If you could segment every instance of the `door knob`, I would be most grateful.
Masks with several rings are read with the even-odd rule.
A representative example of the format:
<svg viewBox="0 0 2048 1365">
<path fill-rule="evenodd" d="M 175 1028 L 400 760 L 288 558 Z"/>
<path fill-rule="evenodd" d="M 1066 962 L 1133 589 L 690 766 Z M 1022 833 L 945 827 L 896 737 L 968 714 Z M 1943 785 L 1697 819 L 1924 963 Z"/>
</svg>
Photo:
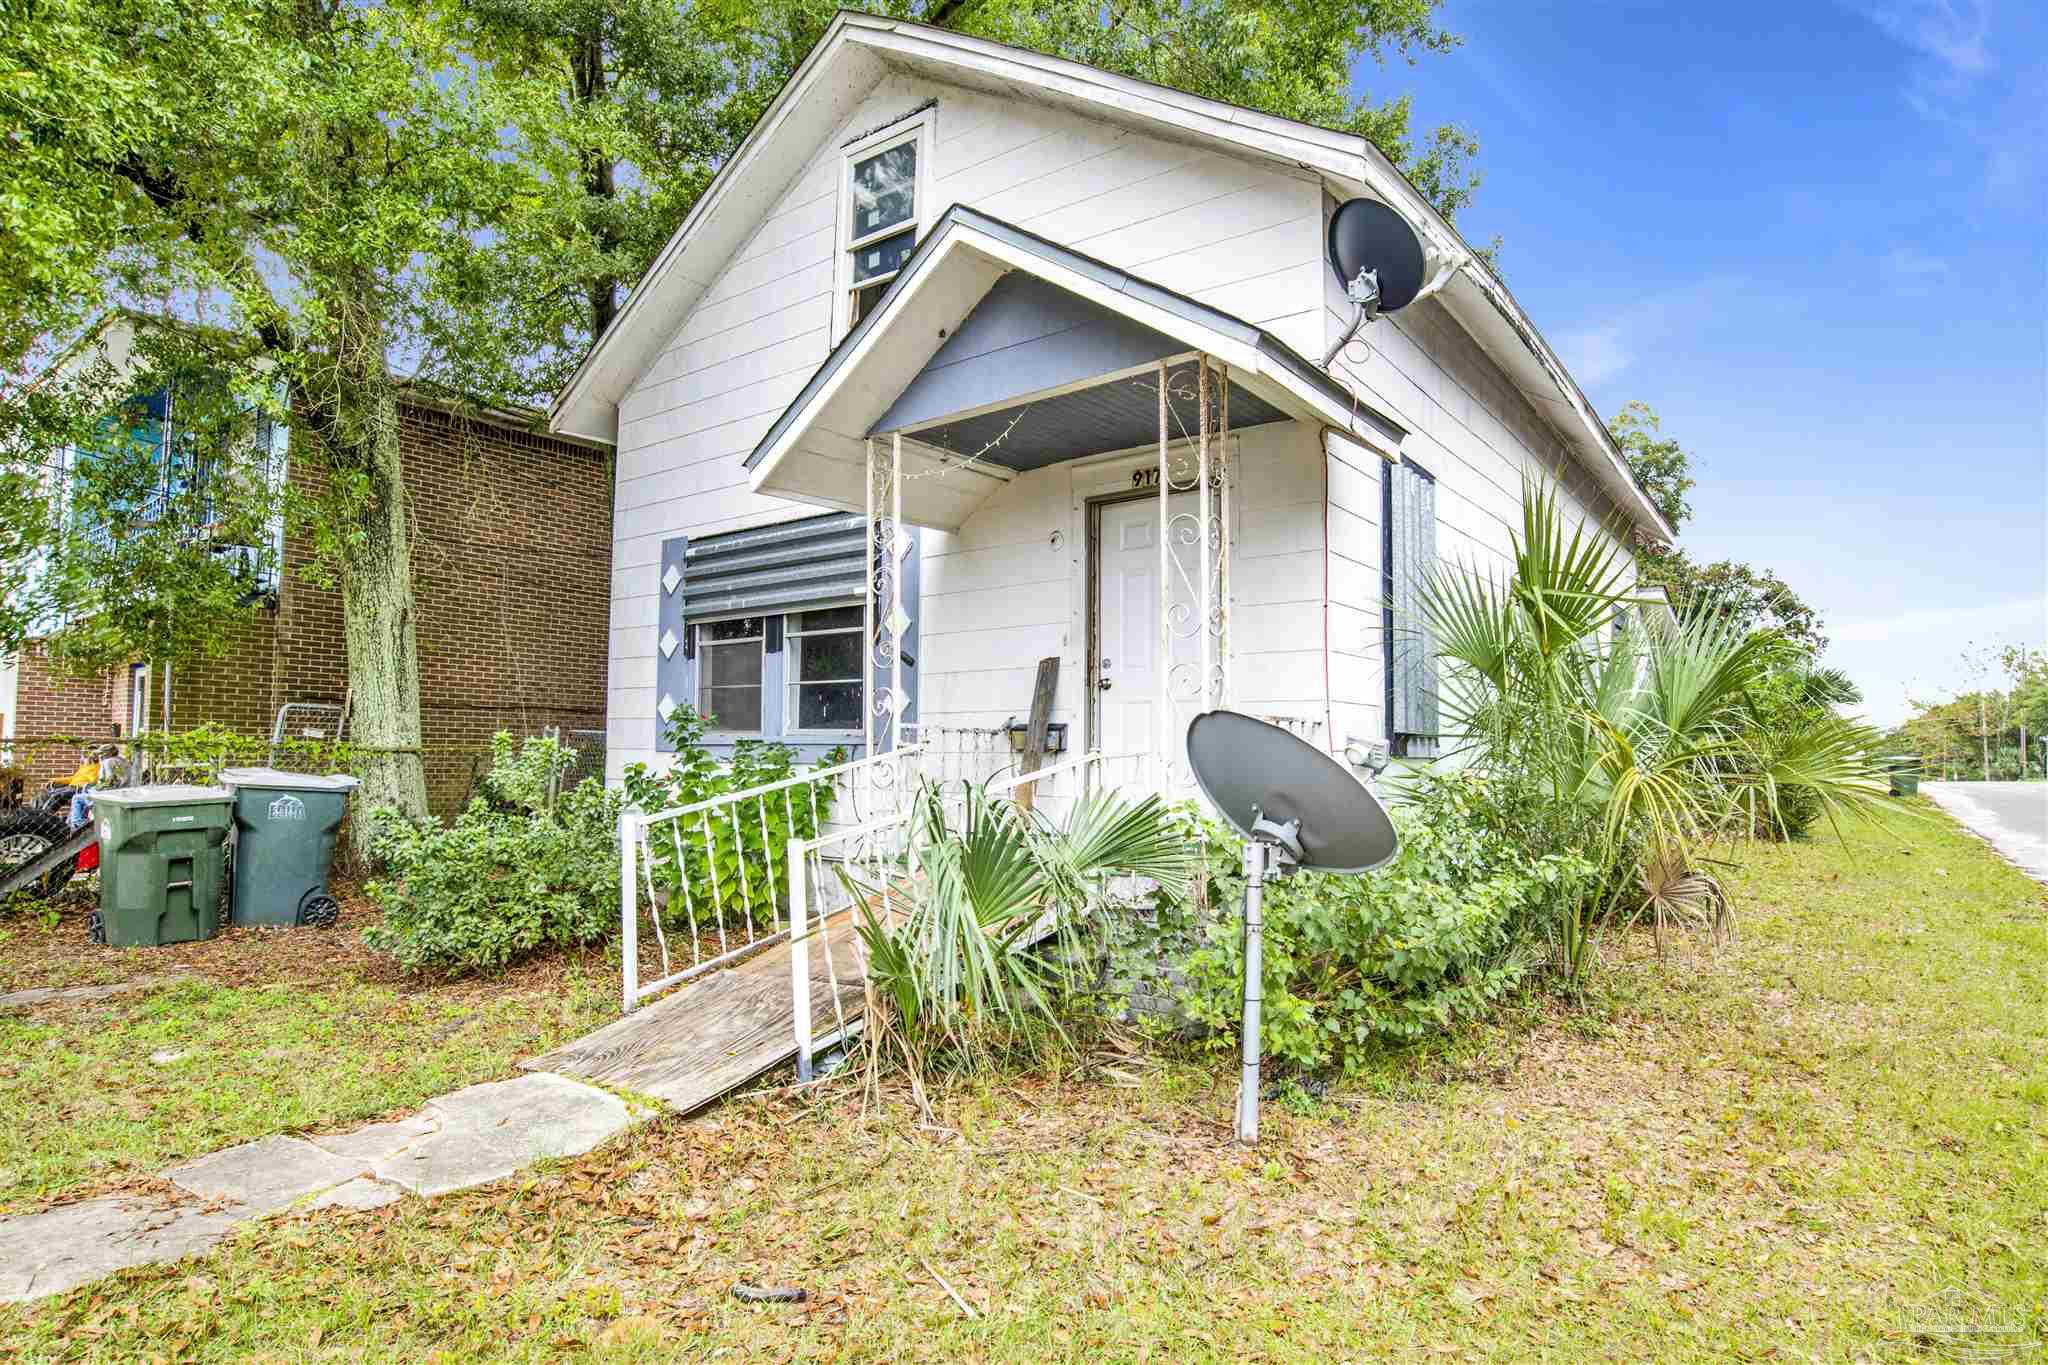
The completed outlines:
<svg viewBox="0 0 2048 1365">
<path fill-rule="evenodd" d="M 1109 678 L 1105 677 L 1098 680 L 1096 685 L 1099 691 L 1107 691 L 1111 689 L 1112 683 Z"/>
</svg>

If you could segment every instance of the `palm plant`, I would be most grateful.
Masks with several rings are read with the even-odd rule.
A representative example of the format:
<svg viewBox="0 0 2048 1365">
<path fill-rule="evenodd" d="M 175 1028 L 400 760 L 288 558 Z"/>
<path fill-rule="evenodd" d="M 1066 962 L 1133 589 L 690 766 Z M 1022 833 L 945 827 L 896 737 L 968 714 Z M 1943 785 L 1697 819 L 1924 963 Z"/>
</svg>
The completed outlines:
<svg viewBox="0 0 2048 1365">
<path fill-rule="evenodd" d="M 1522 789 L 1542 816 L 1534 839 L 1589 855 L 1604 873 L 1557 927 L 1557 963 L 1575 988 L 1592 960 L 1597 925 L 1618 914 L 1650 912 L 1660 932 L 1668 922 L 1724 924 L 1726 906 L 1717 884 L 1693 871 L 1693 852 L 1706 838 L 1779 820 L 1783 804 L 1797 796 L 1835 816 L 1869 810 L 1885 793 L 1867 731 L 1828 712 L 1802 712 L 1794 725 L 1759 728 L 1752 698 L 1786 656 L 1776 633 L 1745 631 L 1706 613 L 1667 628 L 1620 627 L 1624 609 L 1635 605 L 1633 565 L 1619 543 L 1567 523 L 1554 489 L 1524 489 L 1521 528 L 1513 537 L 1511 577 L 1442 564 L 1426 578 L 1421 595 L 1423 621 L 1446 668 L 1441 701 L 1451 753 Z"/>
<path fill-rule="evenodd" d="M 1133 801 L 1103 791 L 1080 797 L 1063 822 L 968 786 L 960 792 L 929 782 L 917 793 L 907 848 L 885 883 L 868 884 L 840 872 L 856 902 L 872 1000 L 888 1017 L 870 1016 L 870 1048 L 893 1046 L 915 1080 L 939 1051 L 974 1064 L 985 1056 L 989 1042 L 1037 1021 L 1062 1037 L 1057 1004 L 1076 983 L 1072 976 L 1087 923 L 1108 902 L 1113 877 L 1146 877 L 1163 897 L 1185 896 L 1192 857 L 1157 795 Z M 1039 948 L 1048 937 L 1061 940 L 1051 952 Z"/>
</svg>

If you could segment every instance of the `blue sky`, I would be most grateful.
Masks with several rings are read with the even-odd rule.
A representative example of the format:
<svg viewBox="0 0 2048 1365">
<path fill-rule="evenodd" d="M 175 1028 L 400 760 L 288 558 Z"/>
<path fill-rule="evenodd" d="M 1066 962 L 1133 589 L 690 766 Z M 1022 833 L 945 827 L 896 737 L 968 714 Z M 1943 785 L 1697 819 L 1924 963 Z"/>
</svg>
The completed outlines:
<svg viewBox="0 0 2048 1365">
<path fill-rule="evenodd" d="M 1869 717 L 1890 724 L 1906 715 L 1906 695 L 1935 696 L 1966 684 L 1963 646 L 2048 638 L 2048 17 L 2020 0 L 1662 4 L 1447 0 L 1443 20 L 1467 41 L 1454 55 L 1356 73 L 1360 91 L 1414 94 L 1417 128 L 1455 120 L 1479 136 L 1484 184 L 1458 224 L 1475 244 L 1502 235 L 1505 278 L 1604 415 L 1640 397 L 1694 453 L 1700 483 L 1683 540 L 1696 557 L 1741 559 L 1777 569 L 1826 615 L 1833 661 L 1862 684 Z"/>
</svg>

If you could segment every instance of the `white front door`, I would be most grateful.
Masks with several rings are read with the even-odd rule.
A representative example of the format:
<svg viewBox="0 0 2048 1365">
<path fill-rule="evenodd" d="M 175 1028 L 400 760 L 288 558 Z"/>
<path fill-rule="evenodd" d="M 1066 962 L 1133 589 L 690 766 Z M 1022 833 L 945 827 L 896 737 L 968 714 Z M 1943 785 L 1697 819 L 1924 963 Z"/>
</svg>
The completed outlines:
<svg viewBox="0 0 2048 1365">
<path fill-rule="evenodd" d="M 1106 504 L 1100 508 L 1094 607 L 1096 626 L 1095 676 L 1090 680 L 1095 706 L 1093 733 L 1098 747 L 1105 754 L 1155 751 L 1159 746 L 1159 661 L 1161 653 L 1160 510 L 1157 497 Z M 1191 561 L 1185 571 L 1171 574 L 1174 591 L 1172 665 L 1186 665 L 1182 677 L 1191 692 L 1200 664 L 1200 640 L 1193 584 L 1198 572 Z M 1170 515 L 1196 514 L 1195 495 L 1178 494 L 1169 499 Z M 1180 724 L 1191 718 L 1199 703 L 1189 703 Z M 1196 546 L 1188 545 L 1186 558 L 1196 553 Z"/>
</svg>

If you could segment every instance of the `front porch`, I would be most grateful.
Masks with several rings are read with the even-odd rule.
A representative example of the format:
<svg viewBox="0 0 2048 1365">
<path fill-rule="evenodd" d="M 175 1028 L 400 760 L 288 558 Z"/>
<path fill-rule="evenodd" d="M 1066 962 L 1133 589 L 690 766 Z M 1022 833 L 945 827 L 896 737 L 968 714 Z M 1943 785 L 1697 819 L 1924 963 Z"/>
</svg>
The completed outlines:
<svg viewBox="0 0 2048 1365">
<path fill-rule="evenodd" d="M 1179 737 L 1200 710 L 1226 705 L 1273 716 L 1327 744 L 1324 441 L 1338 438 L 1393 459 L 1403 433 L 1267 331 L 977 213 L 955 207 L 938 222 L 877 306 L 843 339 L 747 459 L 754 491 L 857 514 L 866 528 L 863 753 L 884 754 L 914 740 L 999 732 L 1028 713 L 1040 660 L 1059 661 L 1052 713 L 1074 751 L 1144 754 L 1153 790 L 1187 790 Z"/>
</svg>

